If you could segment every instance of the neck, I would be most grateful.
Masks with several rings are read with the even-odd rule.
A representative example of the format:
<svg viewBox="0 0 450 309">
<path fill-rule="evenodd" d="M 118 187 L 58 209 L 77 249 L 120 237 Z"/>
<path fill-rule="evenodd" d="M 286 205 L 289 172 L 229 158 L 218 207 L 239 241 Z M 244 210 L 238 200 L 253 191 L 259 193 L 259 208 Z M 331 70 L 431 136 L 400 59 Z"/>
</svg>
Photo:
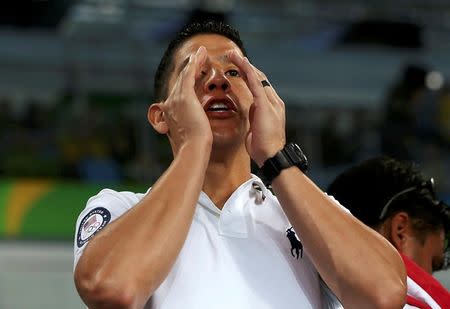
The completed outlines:
<svg viewBox="0 0 450 309">
<path fill-rule="evenodd" d="M 204 191 L 219 209 L 222 209 L 225 203 L 234 191 L 244 182 L 251 178 L 250 161 L 249 156 L 244 147 L 233 151 L 229 149 L 213 149 L 208 167 L 206 173 L 203 188 Z"/>
</svg>

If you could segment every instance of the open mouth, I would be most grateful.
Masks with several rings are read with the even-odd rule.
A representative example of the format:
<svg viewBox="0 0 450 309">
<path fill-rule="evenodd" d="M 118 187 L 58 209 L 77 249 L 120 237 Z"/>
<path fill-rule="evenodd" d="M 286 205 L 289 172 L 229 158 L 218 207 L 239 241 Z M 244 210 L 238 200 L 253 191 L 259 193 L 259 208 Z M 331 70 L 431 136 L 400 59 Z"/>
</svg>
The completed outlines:
<svg viewBox="0 0 450 309">
<path fill-rule="evenodd" d="M 226 98 L 223 98 L 219 99 L 212 99 L 205 104 L 204 108 L 206 112 L 211 113 L 219 113 L 236 112 L 236 107 L 235 105 L 230 99 Z"/>
<path fill-rule="evenodd" d="M 207 109 L 207 111 L 219 112 L 224 111 L 229 111 L 230 109 L 228 105 L 222 102 L 213 102 Z"/>
</svg>

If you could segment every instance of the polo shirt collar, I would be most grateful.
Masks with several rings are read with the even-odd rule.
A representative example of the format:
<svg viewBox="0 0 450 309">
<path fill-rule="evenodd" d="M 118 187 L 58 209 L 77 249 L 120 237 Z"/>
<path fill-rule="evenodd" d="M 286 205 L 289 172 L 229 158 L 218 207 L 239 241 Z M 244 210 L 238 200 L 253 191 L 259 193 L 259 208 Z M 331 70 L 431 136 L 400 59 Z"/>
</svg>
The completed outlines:
<svg viewBox="0 0 450 309">
<path fill-rule="evenodd" d="M 252 174 L 250 179 L 239 186 L 225 203 L 222 210 L 218 209 L 208 196 L 202 191 L 199 198 L 199 204 L 206 209 L 214 214 L 218 217 L 218 226 L 219 234 L 226 237 L 243 238 L 248 238 L 248 225 L 246 219 L 245 207 L 250 203 L 263 206 L 265 198 L 268 194 L 268 190 L 264 185 L 260 178 Z"/>
</svg>

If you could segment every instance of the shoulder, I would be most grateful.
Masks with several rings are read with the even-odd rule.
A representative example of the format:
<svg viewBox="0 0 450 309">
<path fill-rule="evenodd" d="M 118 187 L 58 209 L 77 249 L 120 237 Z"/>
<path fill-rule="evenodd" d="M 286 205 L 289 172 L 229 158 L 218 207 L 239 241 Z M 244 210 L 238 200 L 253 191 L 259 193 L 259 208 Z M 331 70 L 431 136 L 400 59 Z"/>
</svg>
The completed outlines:
<svg viewBox="0 0 450 309">
<path fill-rule="evenodd" d="M 116 207 L 118 210 L 123 209 L 127 210 L 132 207 L 136 204 L 142 199 L 145 194 L 143 193 L 136 193 L 128 191 L 117 191 L 110 189 L 102 189 L 97 195 L 93 196 L 87 201 L 86 208 L 89 208 L 93 206 L 107 206 L 112 212 Z"/>
<path fill-rule="evenodd" d="M 86 206 L 77 218 L 75 230 L 74 249 L 74 253 L 75 257 L 74 262 L 74 266 L 76 265 L 87 243 L 99 232 L 105 227 L 122 215 L 138 203 L 143 198 L 146 193 L 137 193 L 126 191 L 121 191 L 121 192 L 110 189 L 102 189 L 97 195 L 93 196 L 87 201 Z"/>
<path fill-rule="evenodd" d="M 137 193 L 126 191 L 117 191 L 110 189 L 103 189 L 97 194 L 88 199 L 86 206 L 80 214 L 77 221 L 77 226 L 85 219 L 91 217 L 93 213 L 100 212 L 105 214 L 110 219 L 107 221 L 112 221 L 130 209 L 138 203 L 142 199 L 145 194 L 141 193 Z"/>
</svg>

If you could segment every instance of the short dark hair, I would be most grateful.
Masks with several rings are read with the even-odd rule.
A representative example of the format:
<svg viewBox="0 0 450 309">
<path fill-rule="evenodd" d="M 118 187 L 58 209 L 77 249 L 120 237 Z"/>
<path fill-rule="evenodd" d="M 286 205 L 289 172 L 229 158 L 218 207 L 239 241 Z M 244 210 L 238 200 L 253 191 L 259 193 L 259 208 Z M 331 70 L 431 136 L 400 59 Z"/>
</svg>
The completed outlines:
<svg viewBox="0 0 450 309">
<path fill-rule="evenodd" d="M 327 192 L 335 198 L 345 207 L 349 209 L 354 216 L 370 227 L 377 228 L 388 218 L 401 211 L 405 211 L 412 219 L 413 228 L 418 238 L 423 242 L 427 232 L 437 231 L 443 227 L 447 233 L 450 227 L 450 214 L 447 206 L 443 202 L 438 202 L 434 192 L 428 188 L 424 188 L 422 184 L 428 181 L 413 163 L 394 159 L 386 156 L 381 156 L 366 160 L 340 174 L 329 186 Z M 384 218 L 380 219 L 380 215 L 384 206 L 397 194 L 406 189 L 415 187 L 419 188 L 400 195 L 392 201 Z"/>
<path fill-rule="evenodd" d="M 155 74 L 154 83 L 154 94 L 156 101 L 161 101 L 166 99 L 168 95 L 168 91 L 167 86 L 170 73 L 174 70 L 173 57 L 176 52 L 184 42 L 195 35 L 204 34 L 217 34 L 228 38 L 237 45 L 245 56 L 247 56 L 247 54 L 238 31 L 230 25 L 214 20 L 210 20 L 199 23 L 200 22 L 194 22 L 186 25 L 182 30 L 178 32 L 174 38 L 169 44 L 160 62 Z"/>
</svg>

